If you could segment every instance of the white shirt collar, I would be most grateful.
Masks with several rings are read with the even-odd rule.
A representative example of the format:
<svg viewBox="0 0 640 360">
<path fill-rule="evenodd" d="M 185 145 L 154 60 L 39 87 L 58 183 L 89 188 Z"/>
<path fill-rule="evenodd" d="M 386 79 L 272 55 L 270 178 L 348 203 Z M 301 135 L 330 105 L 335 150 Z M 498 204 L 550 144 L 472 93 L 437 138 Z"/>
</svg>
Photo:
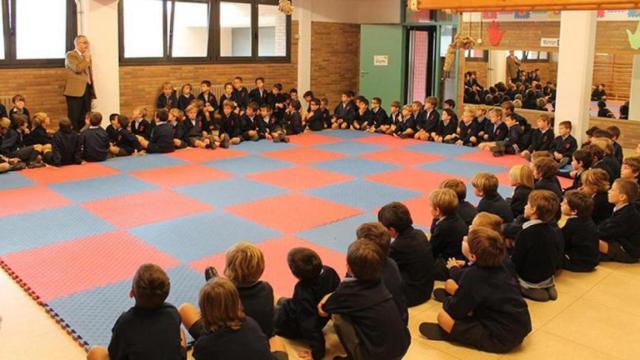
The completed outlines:
<svg viewBox="0 0 640 360">
<path fill-rule="evenodd" d="M 544 222 L 538 219 L 533 219 L 524 223 L 522 227 L 523 230 L 531 226 L 543 223 Z"/>
</svg>

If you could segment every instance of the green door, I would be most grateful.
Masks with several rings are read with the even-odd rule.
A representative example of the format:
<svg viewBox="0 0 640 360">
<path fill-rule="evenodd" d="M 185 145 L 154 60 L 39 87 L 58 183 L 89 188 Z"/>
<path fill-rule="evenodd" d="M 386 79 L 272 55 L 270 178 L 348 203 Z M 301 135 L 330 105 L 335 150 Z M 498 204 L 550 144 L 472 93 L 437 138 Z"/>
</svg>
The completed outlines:
<svg viewBox="0 0 640 360">
<path fill-rule="evenodd" d="M 388 111 L 391 102 L 395 100 L 403 102 L 404 80 L 404 33 L 402 25 L 361 25 L 360 54 L 360 82 L 359 89 L 361 94 L 369 99 L 373 97 L 380 97 L 383 102 L 383 107 Z"/>
</svg>

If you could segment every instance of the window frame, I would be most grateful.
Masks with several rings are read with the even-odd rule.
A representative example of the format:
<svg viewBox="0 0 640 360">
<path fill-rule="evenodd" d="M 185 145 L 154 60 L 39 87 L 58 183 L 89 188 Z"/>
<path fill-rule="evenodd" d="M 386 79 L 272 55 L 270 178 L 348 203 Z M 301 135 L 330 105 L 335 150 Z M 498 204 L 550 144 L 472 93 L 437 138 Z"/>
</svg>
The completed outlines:
<svg viewBox="0 0 640 360">
<path fill-rule="evenodd" d="M 0 16 L 3 16 L 3 31 L 5 55 L 5 59 L 0 59 L 0 68 L 33 68 L 64 67 L 65 57 L 58 59 L 17 59 L 16 16 L 17 0 L 2 0 L 2 12 Z M 66 36 L 65 47 L 67 51 L 74 48 L 74 40 L 78 33 L 77 26 L 77 6 L 75 0 L 66 0 Z M 14 10 L 9 13 L 9 9 Z"/>
<path fill-rule="evenodd" d="M 259 5 L 278 5 L 278 0 L 158 0 L 163 2 L 163 57 L 128 58 L 124 57 L 124 47 L 123 0 L 118 3 L 119 33 L 119 64 L 124 65 L 157 65 L 206 64 L 245 64 L 268 63 L 291 63 L 291 31 L 292 15 L 286 15 L 286 56 L 258 56 L 259 46 Z M 207 57 L 171 57 L 173 37 L 172 31 L 175 6 L 176 1 L 180 2 L 209 3 L 209 31 L 207 51 Z M 230 2 L 251 4 L 251 56 L 242 57 L 234 56 L 220 56 L 220 6 L 221 2 Z M 167 3 L 172 5 L 172 15 L 170 20 L 167 19 Z"/>
<path fill-rule="evenodd" d="M 482 62 L 486 63 L 488 62 L 489 54 L 489 50 L 485 49 L 468 49 L 466 50 L 465 51 L 465 62 Z M 466 54 L 467 51 L 475 51 L 473 50 L 478 50 L 483 52 L 483 53 L 482 57 L 467 57 Z"/>
</svg>

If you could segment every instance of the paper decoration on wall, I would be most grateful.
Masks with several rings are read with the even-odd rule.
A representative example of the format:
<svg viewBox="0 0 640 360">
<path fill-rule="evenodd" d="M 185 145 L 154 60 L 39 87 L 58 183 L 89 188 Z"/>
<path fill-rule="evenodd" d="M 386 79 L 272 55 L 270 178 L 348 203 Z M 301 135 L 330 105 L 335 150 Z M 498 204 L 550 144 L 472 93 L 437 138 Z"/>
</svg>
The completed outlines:
<svg viewBox="0 0 640 360">
<path fill-rule="evenodd" d="M 640 17 L 640 11 L 638 10 L 629 10 L 628 12 L 628 16 L 632 18 L 636 18 Z"/>
<path fill-rule="evenodd" d="M 626 29 L 626 31 L 631 49 L 637 50 L 640 49 L 640 22 L 638 22 L 638 24 L 634 33 L 630 32 L 632 31 L 628 29 Z"/>
<path fill-rule="evenodd" d="M 504 35 L 504 32 L 500 30 L 500 26 L 499 23 L 494 20 L 488 28 L 489 41 L 492 46 L 498 46 L 500 43 Z"/>
<path fill-rule="evenodd" d="M 547 13 L 547 17 L 550 19 L 559 19 L 561 15 L 561 11 L 548 11 Z"/>
<path fill-rule="evenodd" d="M 605 10 L 597 10 L 596 15 L 599 18 L 603 18 L 605 15 Z"/>
<path fill-rule="evenodd" d="M 443 67 L 443 70 L 445 78 L 448 78 L 455 63 L 455 59 L 457 54 L 458 54 L 458 50 L 467 50 L 472 49 L 475 45 L 475 40 L 469 36 L 458 33 L 454 39 L 448 47 Z"/>
<path fill-rule="evenodd" d="M 290 0 L 279 0 L 279 10 L 286 15 L 290 15 L 293 13 L 294 9 L 293 5 L 292 5 Z"/>
<path fill-rule="evenodd" d="M 481 15 L 483 20 L 497 19 L 497 15 L 498 16 L 497 12 L 482 12 Z"/>
<path fill-rule="evenodd" d="M 518 11 L 514 12 L 514 18 L 517 19 L 529 19 L 531 16 L 531 12 L 529 11 Z"/>
</svg>

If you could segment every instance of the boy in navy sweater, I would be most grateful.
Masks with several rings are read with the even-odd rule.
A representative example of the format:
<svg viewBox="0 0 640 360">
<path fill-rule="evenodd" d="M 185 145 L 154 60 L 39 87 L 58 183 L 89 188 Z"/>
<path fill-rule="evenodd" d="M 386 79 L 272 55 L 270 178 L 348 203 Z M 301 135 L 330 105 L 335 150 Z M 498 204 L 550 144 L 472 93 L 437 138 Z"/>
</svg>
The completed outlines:
<svg viewBox="0 0 640 360">
<path fill-rule="evenodd" d="M 49 163 L 55 166 L 59 166 L 75 164 L 81 164 L 82 160 L 82 149 L 81 136 L 74 131 L 70 119 L 62 118 L 59 123 L 59 131 L 53 136 L 52 145 L 52 151 L 48 160 Z"/>
<path fill-rule="evenodd" d="M 499 157 L 505 154 L 518 154 L 524 147 L 522 132 L 521 128 L 512 114 L 505 116 L 504 122 L 507 127 L 507 134 L 503 141 L 497 141 L 494 146 L 489 146 L 489 149 L 495 157 Z"/>
<path fill-rule="evenodd" d="M 114 130 L 116 131 L 115 138 L 112 142 L 109 148 L 110 154 L 114 156 L 128 156 L 138 152 L 142 149 L 139 142 L 135 136 L 127 130 L 129 123 L 129 119 L 125 116 L 119 116 L 114 124 Z"/>
<path fill-rule="evenodd" d="M 503 121 L 502 117 L 503 113 L 501 108 L 493 108 L 489 113 L 490 124 L 487 125 L 485 133 L 481 139 L 484 143 L 480 145 L 480 149 L 488 149 L 495 144 L 494 143 L 498 141 L 502 141 L 506 138 L 507 134 L 507 125 Z"/>
<path fill-rule="evenodd" d="M 240 121 L 240 126 L 241 136 L 243 141 L 257 141 L 264 138 L 265 128 L 264 130 L 263 121 L 257 113 L 259 109 L 258 103 L 251 101 L 246 107 L 245 114 L 241 116 Z"/>
<path fill-rule="evenodd" d="M 477 122 L 474 118 L 473 111 L 469 109 L 465 109 L 463 113 L 462 120 L 459 124 L 459 127 L 457 133 L 457 140 L 455 143 L 456 145 L 473 146 L 478 145 L 478 138 L 479 126 Z"/>
<path fill-rule="evenodd" d="M 324 266 L 318 254 L 309 248 L 294 248 L 289 251 L 287 258 L 289 268 L 298 281 L 295 286 L 292 298 L 280 298 L 276 306 L 274 323 L 275 333 L 280 336 L 291 339 L 300 339 L 310 346 L 312 360 L 321 360 L 325 354 L 325 340 L 322 330 L 328 322 L 328 318 L 319 316 L 316 307 L 322 298 L 335 290 L 341 281 L 334 269 L 328 266 Z"/>
<path fill-rule="evenodd" d="M 268 93 L 264 88 L 264 78 L 259 77 L 255 79 L 255 85 L 256 87 L 249 92 L 248 97 L 250 102 L 255 102 L 259 107 L 266 103 L 267 99 Z"/>
<path fill-rule="evenodd" d="M 577 150 L 577 140 L 571 135 L 572 125 L 571 121 L 564 121 L 559 124 L 559 135 L 554 140 L 549 150 L 553 155 L 554 158 L 559 164 L 560 169 L 570 163 L 574 152 Z"/>
<path fill-rule="evenodd" d="M 435 132 L 431 134 L 434 141 L 440 143 L 450 143 L 454 139 L 454 135 L 458 127 L 458 121 L 457 117 L 454 112 L 450 109 L 444 109 L 442 112 L 441 119 L 436 127 Z"/>
<path fill-rule="evenodd" d="M 165 301 L 169 294 L 170 288 L 169 278 L 163 269 L 153 264 L 144 264 L 137 270 L 129 296 L 135 298 L 135 306 L 121 315 L 113 326 L 111 339 L 108 350 L 102 347 L 93 347 L 87 356 L 88 360 L 119 359 L 186 359 L 185 339 L 180 327 L 180 316 L 176 308 Z"/>
<path fill-rule="evenodd" d="M 463 253 L 473 264 L 466 269 L 459 282 L 459 286 L 454 295 L 445 300 L 443 310 L 438 315 L 438 324 L 424 323 L 420 324 L 420 332 L 429 339 L 453 341 L 473 346 L 483 351 L 498 353 L 506 353 L 517 347 L 532 330 L 530 316 L 527 305 L 519 291 L 517 281 L 504 264 L 507 254 L 505 244 L 499 233 L 489 228 L 479 227 L 471 230 L 468 237 L 463 243 Z"/>
<path fill-rule="evenodd" d="M 401 316 L 390 292 L 386 289 L 381 280 L 382 269 L 384 265 L 384 255 L 378 246 L 361 238 L 350 245 L 347 255 L 348 270 L 353 276 L 342 281 L 334 293 L 325 296 L 318 305 L 319 315 L 325 317 L 332 316 L 336 331 L 349 356 L 354 359 L 385 360 L 401 359 L 409 348 L 411 337 L 409 331 L 402 321 Z"/>
<path fill-rule="evenodd" d="M 145 118 L 147 115 L 147 109 L 144 107 L 135 107 L 132 113 L 132 120 L 130 124 L 131 128 L 131 133 L 138 137 L 142 137 L 147 140 L 150 139 L 152 127 L 149 121 Z"/>
<path fill-rule="evenodd" d="M 309 106 L 310 110 L 306 115 L 305 125 L 309 130 L 314 131 L 320 131 L 324 129 L 325 125 L 325 119 L 320 109 L 321 100 L 314 98 L 310 100 Z"/>
<path fill-rule="evenodd" d="M 552 144 L 554 139 L 554 134 L 551 128 L 551 120 L 548 115 L 544 114 L 539 116 L 537 122 L 538 128 L 533 131 L 532 134 L 531 143 L 529 147 L 521 153 L 522 158 L 530 159 L 533 152 L 540 151 L 546 151 L 550 150 Z"/>
<path fill-rule="evenodd" d="M 389 255 L 398 265 L 404 284 L 404 292 L 409 308 L 426 302 L 429 298 L 434 284 L 433 276 L 435 263 L 430 243 L 423 231 L 414 228 L 410 212 L 404 204 L 397 202 L 393 202 L 382 207 L 378 213 L 378 221 L 388 229 L 390 236 L 394 239 L 391 243 Z"/>
<path fill-rule="evenodd" d="M 378 97 L 373 97 L 371 101 L 371 111 L 373 119 L 373 126 L 368 130 L 371 132 L 383 133 L 387 133 L 391 126 L 391 120 L 384 109 L 381 106 L 382 100 Z"/>
<path fill-rule="evenodd" d="M 609 191 L 608 197 L 610 203 L 615 205 L 614 211 L 611 217 L 598 225 L 599 246 L 599 250 L 602 255 L 601 261 L 612 261 L 624 263 L 637 263 L 640 257 L 640 215 L 633 204 L 638 199 L 638 185 L 635 181 L 627 179 L 617 179 Z"/>
<path fill-rule="evenodd" d="M 175 151 L 175 145 L 173 139 L 173 126 L 168 123 L 168 109 L 158 109 L 155 116 L 156 125 L 153 129 L 151 134 L 150 141 L 140 136 L 137 137 L 141 147 L 150 153 L 169 153 Z"/>
<path fill-rule="evenodd" d="M 528 221 L 523 224 L 522 229 L 517 236 L 514 251 L 511 258 L 515 267 L 523 296 L 536 301 L 543 301 L 556 300 L 558 295 L 555 285 L 554 275 L 559 265 L 560 254 L 563 248 L 559 233 L 550 225 L 559 209 L 559 201 L 556 195 L 547 190 L 533 190 L 529 196 L 524 215 Z"/>
<path fill-rule="evenodd" d="M 477 212 L 488 212 L 499 216 L 503 219 L 504 223 L 509 223 L 513 221 L 513 215 L 510 206 L 502 197 L 498 192 L 499 180 L 495 175 L 488 173 L 477 173 L 472 180 L 472 185 L 476 196 L 481 197 L 477 207 Z"/>
<path fill-rule="evenodd" d="M 418 127 L 418 131 L 414 137 L 419 140 L 426 141 L 431 139 L 431 134 L 435 131 L 436 127 L 440 120 L 440 115 L 436 108 L 438 103 L 438 98 L 432 96 L 425 99 L 424 107 L 424 111 L 420 114 L 416 115 L 416 119 Z"/>
<path fill-rule="evenodd" d="M 211 81 L 207 80 L 203 80 L 201 83 L 201 91 L 197 98 L 198 100 L 203 102 L 204 106 L 203 110 L 205 113 L 208 121 L 213 121 L 214 113 L 218 107 L 218 103 L 215 95 L 211 91 Z"/>
<path fill-rule="evenodd" d="M 562 190 L 559 182 L 557 178 L 558 168 L 558 163 L 549 157 L 540 157 L 533 161 L 532 165 L 533 175 L 535 180 L 534 189 L 550 190 L 557 196 L 559 200 L 562 199 Z"/>
<path fill-rule="evenodd" d="M 173 87 L 170 82 L 165 82 L 162 86 L 162 92 L 159 96 L 157 100 L 156 107 L 158 109 L 165 109 L 169 110 L 172 108 L 177 107 L 178 101 Z"/>
<path fill-rule="evenodd" d="M 597 227 L 591 217 L 591 213 L 593 209 L 593 199 L 588 195 L 577 190 L 572 190 L 565 193 L 563 202 L 561 204 L 562 214 L 567 217 L 566 223 L 562 230 L 564 242 L 564 255 L 562 267 L 570 271 L 583 272 L 593 271 L 598 264 L 599 260 Z"/>
<path fill-rule="evenodd" d="M 333 117 L 331 121 L 332 124 L 331 129 L 347 129 L 351 127 L 356 116 L 357 112 L 356 105 L 351 101 L 354 95 L 353 91 L 348 90 L 343 92 L 341 96 L 341 103 L 336 106 Z"/>
<path fill-rule="evenodd" d="M 458 200 L 457 215 L 464 221 L 467 226 L 470 226 L 473 220 L 478 212 L 476 208 L 470 203 L 466 199 L 467 190 L 466 186 L 464 182 L 458 179 L 448 179 L 443 181 L 440 185 L 440 189 L 449 189 L 453 190 L 457 194 Z"/>
<path fill-rule="evenodd" d="M 83 160 L 90 162 L 98 162 L 105 161 L 109 153 L 109 140 L 107 132 L 100 126 L 102 119 L 101 113 L 97 112 L 92 112 L 90 115 L 90 127 L 82 133 L 83 156 Z"/>
<path fill-rule="evenodd" d="M 429 239 L 435 260 L 434 276 L 435 280 L 447 280 L 449 271 L 446 267 L 447 260 L 454 258 L 459 260 L 463 260 L 461 249 L 462 240 L 468 231 L 468 227 L 461 218 L 457 215 L 458 199 L 457 195 L 452 189 L 438 189 L 431 193 L 430 197 L 431 209 L 433 220 L 430 231 L 431 235 Z"/>
</svg>

